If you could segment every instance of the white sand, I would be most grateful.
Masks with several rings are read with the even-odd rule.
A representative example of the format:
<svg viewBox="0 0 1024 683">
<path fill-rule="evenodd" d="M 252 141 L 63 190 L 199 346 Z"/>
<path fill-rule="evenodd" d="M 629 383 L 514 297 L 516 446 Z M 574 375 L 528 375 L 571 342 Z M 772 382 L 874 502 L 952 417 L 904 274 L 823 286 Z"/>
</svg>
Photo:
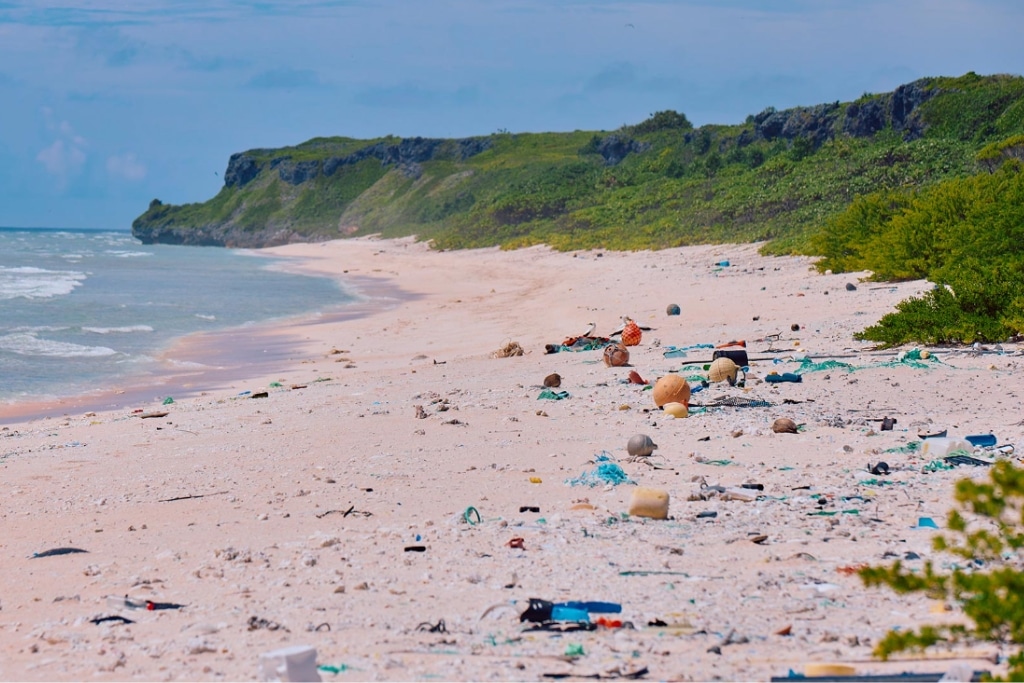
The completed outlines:
<svg viewBox="0 0 1024 683">
<path fill-rule="evenodd" d="M 922 455 L 882 452 L 946 427 L 953 436 L 993 431 L 1002 443 L 1020 442 L 1019 355 L 938 350 L 939 365 L 808 372 L 801 384 L 770 385 L 758 378 L 796 369 L 799 363 L 754 360 L 746 389 L 716 385 L 692 397 L 695 404 L 726 396 L 768 399 L 770 408 L 721 408 L 674 421 L 655 409 L 649 392 L 624 380 L 633 368 L 649 381 L 711 353 L 692 350 L 687 359 L 663 357 L 664 347 L 745 339 L 751 359 L 788 358 L 797 352 L 865 367 L 894 359 L 851 337 L 926 283 L 844 286 L 854 275 L 817 275 L 806 258 L 761 258 L 754 246 L 714 246 L 634 253 L 476 250 L 438 253 L 410 240 L 357 240 L 269 249 L 319 273 L 370 278 L 416 296 L 406 303 L 369 300 L 367 318 L 289 323 L 277 331 L 295 346 L 294 362 L 268 376 L 235 381 L 162 408 L 159 403 L 10 424 L 0 432 L 0 558 L 0 680 L 242 680 L 256 678 L 259 653 L 290 645 L 315 645 L 319 662 L 349 668 L 324 680 L 538 680 L 546 673 L 603 674 L 649 668 L 649 679 L 766 679 L 813 662 L 849 662 L 861 673 L 946 670 L 951 661 L 873 662 L 870 651 L 886 630 L 959 617 L 934 613 L 931 600 L 868 589 L 841 568 L 913 552 L 946 564 L 930 547 L 932 532 L 914 528 L 921 516 L 943 523 L 957 477 L 984 474 L 974 467 L 924 474 Z M 517 613 L 529 598 L 615 601 L 636 628 L 573 633 L 525 632 Z M 569 487 L 603 450 L 613 455 L 633 481 L 671 493 L 671 520 L 624 518 L 633 486 Z M 625 314 L 652 328 L 631 351 L 632 368 L 607 368 L 599 351 L 544 354 L 545 345 L 584 331 L 592 320 L 606 336 Z M 764 484 L 757 501 L 691 500 L 702 478 L 710 485 Z M 650 464 L 627 461 L 626 441 L 645 432 L 660 445 Z M 148 611 L 111 607 L 107 596 L 185 604 L 181 610 Z M 893 469 L 884 486 L 860 484 L 867 463 L 885 459 Z M 568 400 L 538 400 L 542 379 L 558 371 Z M 774 434 L 769 426 L 781 416 L 805 425 L 800 434 Z M 994 669 L 983 649 L 957 653 L 976 668 Z M 527 350 L 523 357 L 493 358 L 491 353 L 511 340 Z M 33 558 L 31 554 L 66 545 L 89 552 Z M 90 623 L 90 618 L 128 616 L 135 624 Z M 814 516 L 818 494 L 828 495 L 827 516 Z M 143 419 L 131 410 L 168 411 L 167 417 Z M 483 522 L 467 525 L 462 515 L 472 505 Z M 884 416 L 898 418 L 895 431 L 878 432 Z M 416 630 L 443 619 L 447 633 Z M 251 617 L 282 627 L 249 629 Z M 682 316 L 666 316 L 669 303 L 680 304 Z M 269 391 L 261 400 L 240 392 Z"/>
</svg>

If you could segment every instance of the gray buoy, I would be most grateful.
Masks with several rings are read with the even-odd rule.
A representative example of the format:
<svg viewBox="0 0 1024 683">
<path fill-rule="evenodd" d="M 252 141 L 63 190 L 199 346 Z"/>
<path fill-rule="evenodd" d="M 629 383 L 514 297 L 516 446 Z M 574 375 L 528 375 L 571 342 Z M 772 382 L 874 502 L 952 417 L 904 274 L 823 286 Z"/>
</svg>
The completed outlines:
<svg viewBox="0 0 1024 683">
<path fill-rule="evenodd" d="M 629 439 L 627 446 L 627 451 L 630 456 L 650 456 L 657 447 L 657 446 L 649 436 L 642 434 L 636 434 Z"/>
<path fill-rule="evenodd" d="M 666 312 L 668 316 L 680 315 L 681 311 L 679 305 L 675 304 L 671 304 L 667 306 Z"/>
<path fill-rule="evenodd" d="M 845 287 L 847 291 L 856 291 L 857 287 L 852 283 L 846 283 Z"/>
</svg>

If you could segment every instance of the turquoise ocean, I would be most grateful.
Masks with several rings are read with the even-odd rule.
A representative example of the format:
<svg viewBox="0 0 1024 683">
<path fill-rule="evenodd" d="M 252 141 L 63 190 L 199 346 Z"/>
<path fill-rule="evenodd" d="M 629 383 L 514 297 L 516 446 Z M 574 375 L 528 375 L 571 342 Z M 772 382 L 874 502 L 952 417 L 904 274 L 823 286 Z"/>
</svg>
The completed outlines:
<svg viewBox="0 0 1024 683">
<path fill-rule="evenodd" d="M 0 419 L 6 405 L 74 396 L 116 386 L 119 382 L 158 373 L 167 361 L 158 356 L 177 338 L 196 333 L 214 333 L 337 308 L 353 301 L 336 280 L 287 272 L 283 261 L 248 251 L 222 248 L 144 245 L 125 231 L 0 228 Z"/>
</svg>

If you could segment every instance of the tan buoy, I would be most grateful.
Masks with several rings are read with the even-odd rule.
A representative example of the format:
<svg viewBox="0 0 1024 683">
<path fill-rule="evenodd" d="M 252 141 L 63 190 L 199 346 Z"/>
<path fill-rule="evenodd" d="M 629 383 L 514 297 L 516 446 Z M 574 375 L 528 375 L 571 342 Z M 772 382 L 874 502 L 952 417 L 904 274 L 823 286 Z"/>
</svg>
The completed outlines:
<svg viewBox="0 0 1024 683">
<path fill-rule="evenodd" d="M 661 407 L 668 403 L 675 402 L 687 405 L 690 397 L 690 388 L 685 379 L 677 374 L 670 374 L 658 379 L 655 384 L 652 393 L 654 401 L 656 406 Z"/>
<path fill-rule="evenodd" d="M 628 510 L 628 515 L 658 519 L 667 519 L 669 506 L 669 494 L 665 491 L 658 489 L 639 487 L 633 489 Z"/>
<path fill-rule="evenodd" d="M 779 418 L 774 421 L 772 428 L 773 432 L 778 433 L 791 433 L 795 434 L 798 433 L 798 426 L 792 419 L 786 418 Z"/>
<path fill-rule="evenodd" d="M 603 359 L 606 365 L 610 367 L 620 367 L 628 364 L 630 356 L 629 352 L 623 344 L 614 343 L 605 347 L 603 354 Z"/>
<path fill-rule="evenodd" d="M 686 404 L 677 402 L 670 402 L 663 405 L 662 407 L 664 412 L 669 415 L 675 418 L 684 418 L 688 417 L 688 407 Z"/>
<path fill-rule="evenodd" d="M 561 376 L 557 373 L 552 373 L 545 377 L 543 383 L 544 386 L 550 388 L 556 388 L 560 387 L 561 383 Z"/>
<path fill-rule="evenodd" d="M 734 384 L 738 371 L 738 367 L 732 359 L 725 357 L 719 357 L 712 362 L 709 369 L 709 381 L 714 382 L 718 382 L 727 381 Z"/>
</svg>

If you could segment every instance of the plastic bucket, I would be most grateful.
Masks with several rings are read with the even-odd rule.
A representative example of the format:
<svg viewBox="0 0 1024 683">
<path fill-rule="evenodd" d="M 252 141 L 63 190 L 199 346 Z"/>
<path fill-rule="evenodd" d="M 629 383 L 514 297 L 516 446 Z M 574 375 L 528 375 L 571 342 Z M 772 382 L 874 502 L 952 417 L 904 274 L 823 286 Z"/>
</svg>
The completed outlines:
<svg viewBox="0 0 1024 683">
<path fill-rule="evenodd" d="M 713 352 L 712 356 L 712 360 L 722 357 L 728 358 L 741 368 L 749 366 L 749 362 L 747 352 L 745 349 L 740 348 L 738 349 L 718 349 Z"/>
</svg>

